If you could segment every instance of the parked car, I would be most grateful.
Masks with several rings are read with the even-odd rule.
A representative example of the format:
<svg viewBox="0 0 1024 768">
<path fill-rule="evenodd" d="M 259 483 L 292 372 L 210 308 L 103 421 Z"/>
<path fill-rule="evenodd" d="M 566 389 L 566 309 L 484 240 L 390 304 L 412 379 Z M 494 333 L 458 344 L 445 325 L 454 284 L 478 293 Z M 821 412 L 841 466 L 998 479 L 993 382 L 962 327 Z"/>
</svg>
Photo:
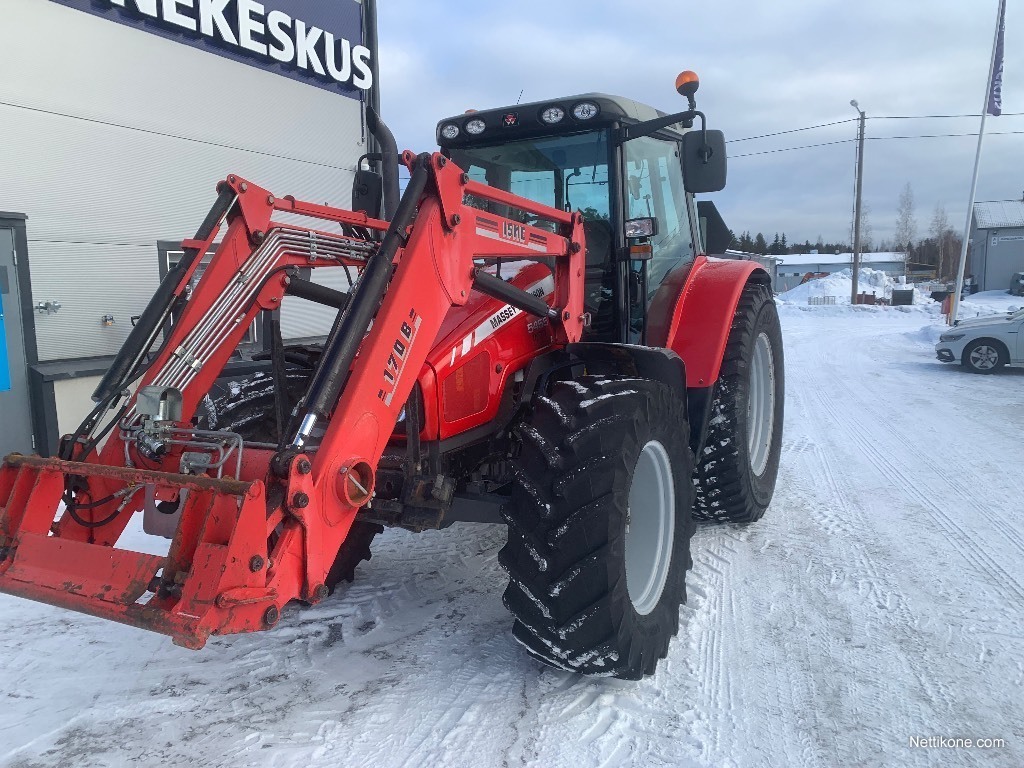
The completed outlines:
<svg viewBox="0 0 1024 768">
<path fill-rule="evenodd" d="M 959 362 L 972 373 L 991 373 L 1008 364 L 1024 364 L 1024 308 L 999 316 L 958 321 L 956 325 L 941 336 L 935 348 L 938 359 L 944 362 Z"/>
</svg>

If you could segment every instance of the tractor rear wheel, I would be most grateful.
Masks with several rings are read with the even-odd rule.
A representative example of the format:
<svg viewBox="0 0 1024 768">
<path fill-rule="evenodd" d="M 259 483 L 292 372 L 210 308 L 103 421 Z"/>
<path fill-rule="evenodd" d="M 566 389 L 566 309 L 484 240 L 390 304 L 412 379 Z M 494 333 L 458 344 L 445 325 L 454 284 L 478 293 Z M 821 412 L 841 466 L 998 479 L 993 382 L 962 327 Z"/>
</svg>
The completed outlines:
<svg viewBox="0 0 1024 768">
<path fill-rule="evenodd" d="M 771 501 L 774 492 L 780 459 L 784 410 L 784 366 L 781 327 L 770 287 L 750 282 L 744 289 L 735 313 L 712 403 L 711 415 L 703 451 L 694 474 L 695 498 L 694 515 L 697 519 L 748 524 L 761 518 Z"/>
<path fill-rule="evenodd" d="M 232 382 L 226 394 L 215 398 L 208 396 L 199 406 L 199 427 L 203 429 L 223 429 L 240 434 L 245 442 L 278 443 L 274 379 L 266 374 L 258 373 L 237 382 Z M 375 536 L 384 530 L 382 526 L 356 520 L 342 545 L 324 582 L 331 592 L 343 581 L 350 582 L 354 580 L 356 566 L 362 561 L 371 559 L 370 545 Z M 315 356 L 308 361 L 294 348 L 289 350 L 289 363 L 286 373 L 286 386 L 290 402 L 294 403 L 304 394 L 316 362 Z"/>
<path fill-rule="evenodd" d="M 692 533 L 692 463 L 683 404 L 664 383 L 640 379 L 590 376 L 552 384 L 547 395 L 534 397 L 531 410 L 518 426 L 519 452 L 515 460 L 511 507 L 506 516 L 509 540 L 498 556 L 510 579 L 503 601 L 514 616 L 513 635 L 531 655 L 554 667 L 586 674 L 638 679 L 653 672 L 678 630 L 680 604 L 685 601 L 685 574 L 691 564 L 689 546 Z"/>
</svg>

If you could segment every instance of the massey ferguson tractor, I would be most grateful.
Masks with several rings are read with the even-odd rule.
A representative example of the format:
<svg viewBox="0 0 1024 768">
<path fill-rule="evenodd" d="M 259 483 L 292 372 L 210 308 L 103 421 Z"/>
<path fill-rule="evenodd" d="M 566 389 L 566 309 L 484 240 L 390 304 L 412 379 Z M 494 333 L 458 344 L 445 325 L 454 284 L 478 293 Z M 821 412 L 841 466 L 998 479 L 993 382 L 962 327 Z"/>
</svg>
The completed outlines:
<svg viewBox="0 0 1024 768">
<path fill-rule="evenodd" d="M 463 522 L 505 523 L 509 537 L 498 558 L 509 578 L 503 601 L 514 618 L 512 633 L 531 656 L 561 669 L 633 679 L 653 673 L 678 629 L 695 519 L 750 524 L 764 514 L 776 484 L 783 416 L 783 349 L 769 277 L 756 263 L 707 258 L 724 251 L 729 235 L 713 206 L 693 196 L 722 190 L 726 176 L 725 139 L 696 108 L 697 77 L 687 71 L 675 83 L 689 107 L 670 116 L 627 99 L 591 94 L 456 116 L 437 125 L 438 154 L 399 154 L 390 131 L 371 110 L 366 119 L 381 149 L 356 173 L 352 211 L 301 201 L 232 174 L 218 184 L 214 206 L 158 290 L 94 393 L 95 409 L 52 458 L 9 454 L 0 470 L 0 591 L 163 633 L 181 646 L 199 650 L 210 636 L 271 629 L 289 601 L 321 602 L 369 556 L 372 540 L 386 525 L 417 532 Z M 337 311 L 331 333 L 321 345 L 285 345 L 279 325 L 285 297 L 319 303 Z M 224 369 L 258 315 L 271 333 L 259 370 L 227 385 Z M 172 540 L 164 556 L 129 551 L 116 545 L 134 515 Z M 331 269 L 351 287 L 346 292 L 314 280 Z M 400 196 L 399 164 L 412 175 Z M 213 253 L 200 280 L 193 279 L 207 252 Z"/>
</svg>

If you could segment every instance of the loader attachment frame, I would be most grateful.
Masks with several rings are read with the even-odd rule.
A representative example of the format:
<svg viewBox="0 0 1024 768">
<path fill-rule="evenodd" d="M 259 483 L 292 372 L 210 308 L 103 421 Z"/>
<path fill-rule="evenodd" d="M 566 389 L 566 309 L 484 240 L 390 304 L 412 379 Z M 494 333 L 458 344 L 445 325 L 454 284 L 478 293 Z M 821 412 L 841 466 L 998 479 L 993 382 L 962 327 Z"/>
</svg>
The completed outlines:
<svg viewBox="0 0 1024 768">
<path fill-rule="evenodd" d="M 65 439 L 61 460 L 9 455 L 0 467 L 0 591 L 171 635 L 177 645 L 200 649 L 210 636 L 272 628 L 289 600 L 317 603 L 328 594 L 325 578 L 359 510 L 371 503 L 378 463 L 450 308 L 464 305 L 474 288 L 550 320 L 556 345 L 578 342 L 584 325 L 583 292 L 584 240 L 582 218 L 475 182 L 441 154 L 405 154 L 401 157 L 413 176 L 390 223 L 353 212 L 276 196 L 239 176 L 230 176 L 218 186 L 218 202 L 196 237 L 182 244 L 193 257 L 160 291 L 140 323 L 148 330 L 134 337 L 97 393 L 98 406 L 78 431 Z M 360 274 L 338 315 L 305 397 L 299 402 L 283 451 L 245 446 L 238 434 L 197 431 L 193 417 L 258 312 L 278 310 L 295 267 L 349 269 Z M 508 257 L 542 259 L 553 266 L 555 289 L 548 303 L 478 271 L 474 260 Z M 176 506 L 177 523 L 167 556 L 143 554 L 115 546 L 133 517 L 160 503 Z M 523 224 L 466 205 L 466 195 L 520 209 L 554 223 L 557 233 Z M 186 300 L 186 286 L 225 223 L 227 231 L 196 288 Z M 172 305 L 179 309 L 178 319 L 155 354 L 148 352 Z M 319 230 L 294 225 L 295 215 L 321 221 Z M 315 451 L 307 440 L 313 428 L 324 432 Z M 273 219 L 289 213 L 288 224 Z"/>
</svg>

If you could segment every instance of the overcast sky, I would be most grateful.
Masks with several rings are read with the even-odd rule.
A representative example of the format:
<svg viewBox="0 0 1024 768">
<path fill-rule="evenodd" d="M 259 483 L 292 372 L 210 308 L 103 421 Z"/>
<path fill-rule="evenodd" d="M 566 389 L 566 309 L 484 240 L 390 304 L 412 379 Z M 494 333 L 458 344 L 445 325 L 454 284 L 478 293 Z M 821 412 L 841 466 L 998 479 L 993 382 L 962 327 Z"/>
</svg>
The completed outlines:
<svg viewBox="0 0 1024 768">
<path fill-rule="evenodd" d="M 848 239 L 854 187 L 855 143 L 745 157 L 736 155 L 856 138 L 856 113 L 848 102 L 856 98 L 869 117 L 980 113 L 984 97 L 998 0 L 776 0 L 770 3 L 733 0 L 713 2 L 582 0 L 527 0 L 493 4 L 450 0 L 442 5 L 414 0 L 379 0 L 382 109 L 403 147 L 421 151 L 434 145 L 434 123 L 445 116 L 515 103 L 522 89 L 524 103 L 596 90 L 628 96 L 669 112 L 686 108 L 672 84 L 681 69 L 695 69 L 702 79 L 697 105 L 730 140 L 729 186 L 713 199 L 734 231 L 786 232 L 791 241 Z M 944 204 L 956 229 L 962 230 L 977 138 L 966 137 L 867 142 L 863 192 L 876 242 L 893 234 L 899 193 L 908 180 L 913 185 L 920 236 L 925 236 L 936 204 Z M 978 200 L 1019 199 L 1024 195 L 1024 135 L 990 135 L 1002 131 L 1024 131 L 1024 117 L 1005 115 L 988 121 Z M 1003 112 L 1024 112 L 1024 19 L 1019 0 L 1008 0 Z M 977 132 L 978 118 L 942 120 L 868 120 L 867 137 Z M 767 139 L 735 142 L 742 138 L 853 118 L 854 122 Z"/>
</svg>

